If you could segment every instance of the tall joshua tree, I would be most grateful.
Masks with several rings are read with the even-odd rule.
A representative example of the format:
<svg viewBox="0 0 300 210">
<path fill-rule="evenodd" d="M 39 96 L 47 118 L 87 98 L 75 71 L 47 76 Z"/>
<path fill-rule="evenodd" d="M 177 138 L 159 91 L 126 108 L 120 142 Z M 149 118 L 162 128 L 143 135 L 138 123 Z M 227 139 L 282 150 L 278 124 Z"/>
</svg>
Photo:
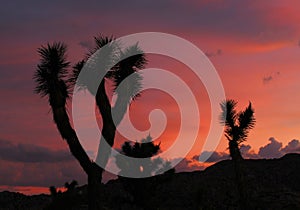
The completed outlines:
<svg viewBox="0 0 300 210">
<path fill-rule="evenodd" d="M 249 131 L 254 127 L 255 123 L 254 110 L 250 101 L 249 104 L 243 111 L 237 112 L 235 108 L 236 108 L 237 102 L 234 100 L 227 100 L 220 104 L 222 110 L 221 119 L 221 123 L 225 123 L 225 136 L 229 142 L 229 147 L 230 155 L 233 161 L 234 169 L 238 191 L 239 209 L 250 209 L 249 204 L 247 192 L 247 187 L 245 186 L 244 175 L 241 159 L 242 161 L 243 159 L 241 155 L 239 145 L 247 139 Z"/>
<path fill-rule="evenodd" d="M 75 131 L 71 126 L 66 108 L 66 102 L 69 97 L 70 91 L 66 82 L 66 78 L 68 74 L 68 69 L 71 64 L 67 61 L 66 54 L 67 47 L 64 43 L 58 42 L 50 45 L 40 47 L 38 50 L 40 57 L 40 63 L 37 67 L 34 77 L 37 85 L 36 86 L 35 92 L 39 94 L 43 97 L 48 97 L 49 104 L 51 107 L 54 121 L 60 134 L 66 141 L 73 156 L 77 159 L 81 166 L 88 176 L 89 188 L 93 188 L 99 187 L 101 183 L 96 180 L 91 178 L 101 174 L 101 168 L 91 161 L 80 143 Z M 96 193 L 94 193 L 95 189 L 89 189 L 89 208 L 92 209 L 97 209 L 98 203 L 97 205 Z M 91 182 L 96 183 L 95 185 L 90 185 Z"/>
<path fill-rule="evenodd" d="M 237 103 L 235 100 L 231 100 L 229 99 L 221 103 L 222 114 L 221 115 L 221 123 L 225 123 L 225 136 L 229 142 L 229 147 L 230 155 L 233 160 L 236 160 L 243 159 L 241 155 L 239 147 L 242 142 L 246 141 L 247 138 L 250 130 L 254 127 L 255 123 L 254 110 L 253 110 L 251 102 L 249 102 L 249 105 L 244 109 L 246 110 L 238 112 L 235 110 Z"/>
<path fill-rule="evenodd" d="M 88 176 L 88 185 L 89 209 L 100 209 L 99 189 L 101 188 L 101 181 L 103 169 L 90 159 L 83 148 L 75 132 L 70 123 L 66 107 L 66 103 L 71 92 L 71 88 L 74 84 L 87 59 L 95 52 L 106 44 L 113 43 L 111 38 L 99 36 L 95 38 L 96 45 L 95 49 L 91 51 L 87 58 L 77 64 L 73 69 L 72 73 L 68 72 L 71 63 L 67 61 L 66 54 L 67 47 L 64 43 L 58 42 L 41 47 L 37 50 L 40 56 L 40 62 L 34 75 L 34 79 L 36 83 L 36 87 L 35 92 L 39 94 L 43 97 L 47 97 L 52 110 L 54 121 L 63 139 L 65 139 L 73 156 L 77 159 L 81 166 Z M 121 119 L 124 114 L 128 105 L 139 90 L 141 77 L 135 70 L 143 68 L 146 61 L 144 55 L 137 45 L 130 47 L 124 51 L 117 51 L 118 47 L 114 44 L 111 44 L 106 50 L 105 57 L 99 58 L 107 61 L 102 63 L 109 66 L 117 56 L 124 56 L 117 59 L 122 60 L 112 67 L 108 72 L 103 72 L 106 78 L 101 81 L 96 93 L 94 93 L 99 110 L 103 121 L 102 136 L 112 147 L 114 140 L 116 126 L 112 119 L 111 108 L 105 88 L 105 79 L 111 79 L 117 87 L 129 74 L 134 74 L 132 81 L 126 83 L 135 82 L 135 84 L 127 84 L 127 92 L 124 86 L 122 90 L 118 91 L 122 93 L 118 98 L 114 108 L 120 110 L 121 115 L 118 115 Z M 110 151 L 105 148 L 99 150 L 102 160 L 106 164 Z M 138 51 L 140 54 L 127 58 L 126 53 L 130 53 L 130 50 Z M 89 89 L 89 86 L 83 81 L 79 81 L 79 84 Z M 106 66 L 99 66 L 100 70 L 104 70 Z M 100 141 L 99 149 L 102 144 Z M 115 87 L 115 91 L 119 90 Z"/>
</svg>

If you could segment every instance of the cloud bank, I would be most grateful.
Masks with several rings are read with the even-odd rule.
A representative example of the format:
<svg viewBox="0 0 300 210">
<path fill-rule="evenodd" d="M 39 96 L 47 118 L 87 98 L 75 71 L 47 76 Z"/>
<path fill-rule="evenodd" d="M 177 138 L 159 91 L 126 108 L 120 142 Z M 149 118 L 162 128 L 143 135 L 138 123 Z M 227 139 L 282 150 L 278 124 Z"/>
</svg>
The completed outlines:
<svg viewBox="0 0 300 210">
<path fill-rule="evenodd" d="M 52 163 L 63 161 L 67 161 L 74 160 L 74 158 L 73 158 L 68 150 L 50 150 L 49 148 L 38 146 L 31 144 L 21 144 L 13 143 L 9 141 L 3 140 L 0 139 L 0 159 L 15 162 L 33 163 L 37 163 L 37 162 L 41 163 L 45 162 Z"/>
<path fill-rule="evenodd" d="M 274 138 L 275 137 L 270 137 L 269 139 L 269 143 L 259 148 L 258 152 L 255 152 L 250 145 L 241 145 L 240 149 L 242 156 L 246 159 L 266 159 L 279 158 L 283 156 L 288 153 L 300 153 L 300 141 L 296 139 L 291 140 L 284 148 L 282 143 Z M 212 162 L 216 162 L 228 159 L 230 159 L 230 157 L 228 153 L 224 152 L 218 152 L 214 151 L 210 157 L 206 162 L 210 163 Z M 199 160 L 199 156 L 194 156 L 193 159 L 195 160 Z M 204 154 L 209 152 L 205 151 L 200 155 L 206 155 Z"/>
<path fill-rule="evenodd" d="M 0 163 L 1 167 L 0 174 L 0 185 L 11 186 L 31 186 L 48 187 L 52 185 L 60 186 L 67 181 L 78 180 L 80 184 L 86 183 L 86 176 L 77 161 L 72 157 L 68 151 L 64 150 L 55 151 L 42 147 L 29 144 L 14 144 L 8 141 L 0 140 Z M 250 145 L 242 145 L 240 149 L 244 158 L 258 159 L 259 158 L 278 158 L 287 153 L 300 153 L 300 141 L 296 139 L 291 140 L 285 147 L 284 145 L 273 137 L 271 137 L 268 144 L 261 147 L 258 152 L 253 151 Z M 205 163 L 199 162 L 199 156 L 194 156 L 191 158 L 184 158 L 175 168 L 177 172 L 202 170 L 216 162 L 230 158 L 228 153 L 215 151 Z M 112 178 L 117 177 L 106 172 L 103 179 L 107 181 Z M 201 154 L 208 152 L 206 151 Z"/>
</svg>

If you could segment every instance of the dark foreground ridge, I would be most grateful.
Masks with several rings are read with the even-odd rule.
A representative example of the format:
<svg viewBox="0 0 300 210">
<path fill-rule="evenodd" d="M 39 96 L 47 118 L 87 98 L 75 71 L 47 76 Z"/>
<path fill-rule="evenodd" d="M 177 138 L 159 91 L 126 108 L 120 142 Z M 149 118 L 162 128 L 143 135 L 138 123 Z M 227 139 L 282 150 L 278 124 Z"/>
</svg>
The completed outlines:
<svg viewBox="0 0 300 210">
<path fill-rule="evenodd" d="M 189 209 L 193 210 L 202 209 L 237 209 L 239 193 L 235 178 L 233 163 L 231 160 L 226 160 L 217 163 L 203 171 L 186 172 L 174 174 L 166 174 L 150 178 L 135 180 L 127 180 L 121 179 L 109 181 L 104 187 L 104 192 L 105 198 L 102 202 L 106 209 L 122 209 L 126 210 L 145 209 Z M 300 154 L 288 154 L 279 159 L 244 160 L 242 166 L 244 176 L 243 181 L 245 186 L 249 209 L 260 209 L 264 210 L 273 209 L 289 209 L 293 210 L 300 209 Z M 0 209 L 75 209 L 87 209 L 86 186 L 76 188 L 73 192 L 63 193 L 54 198 L 48 195 L 26 196 L 18 193 L 4 192 L 0 192 Z"/>
</svg>

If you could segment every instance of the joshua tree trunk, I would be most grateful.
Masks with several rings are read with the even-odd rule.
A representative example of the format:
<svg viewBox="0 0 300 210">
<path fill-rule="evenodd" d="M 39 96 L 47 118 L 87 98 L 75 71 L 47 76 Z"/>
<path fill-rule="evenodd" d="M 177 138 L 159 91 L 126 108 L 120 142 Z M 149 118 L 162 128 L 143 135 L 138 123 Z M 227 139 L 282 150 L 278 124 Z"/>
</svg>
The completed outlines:
<svg viewBox="0 0 300 210">
<path fill-rule="evenodd" d="M 243 165 L 244 160 L 242 159 L 235 159 L 237 160 L 233 160 L 235 174 L 236 178 L 236 182 L 239 196 L 238 199 L 239 205 L 239 209 L 243 210 L 247 210 L 250 209 L 248 199 L 247 189 L 246 189 L 244 176 Z"/>
<path fill-rule="evenodd" d="M 248 196 L 245 180 L 245 172 L 243 167 L 244 163 L 243 158 L 240 153 L 239 144 L 244 141 L 245 141 L 248 136 L 249 130 L 254 127 L 255 123 L 254 111 L 250 101 L 248 106 L 244 111 L 238 112 L 235 109 L 237 102 L 233 100 L 227 100 L 221 103 L 222 114 L 221 117 L 221 123 L 225 125 L 225 135 L 229 142 L 230 155 L 232 159 L 234 166 L 234 170 L 239 197 L 239 209 L 250 209 L 249 205 Z"/>
<path fill-rule="evenodd" d="M 233 161 L 234 160 L 241 160 L 243 159 L 241 155 L 237 141 L 233 140 L 229 140 L 229 147 L 230 155 Z"/>
<path fill-rule="evenodd" d="M 236 183 L 238 191 L 239 197 L 238 196 L 239 205 L 239 209 L 246 209 L 247 207 L 246 196 L 244 184 L 243 175 L 242 165 L 243 159 L 240 152 L 237 141 L 231 140 L 229 142 L 230 157 L 231 156 L 234 166 L 234 170 L 236 178 Z"/>
<path fill-rule="evenodd" d="M 92 210 L 101 209 L 100 202 L 100 195 L 99 191 L 101 187 L 101 182 L 102 168 L 101 168 L 91 161 L 83 148 L 80 143 L 75 131 L 70 124 L 68 115 L 65 106 L 65 99 L 61 96 L 59 92 L 52 92 L 49 99 L 53 114 L 53 118 L 61 135 L 67 142 L 70 150 L 72 154 L 78 161 L 83 169 L 86 173 L 88 177 L 88 199 L 89 209 Z"/>
<path fill-rule="evenodd" d="M 102 118 L 103 125 L 102 130 L 102 134 L 98 148 L 98 154 L 96 159 L 96 163 L 97 163 L 104 168 L 108 161 L 109 157 L 111 153 L 111 149 L 114 144 L 114 140 L 116 131 L 116 127 L 120 122 L 123 118 L 123 117 L 126 112 L 128 101 L 131 96 L 128 95 L 121 97 L 119 95 L 113 109 L 106 94 L 104 79 L 100 84 L 96 96 L 96 103 L 101 114 Z M 115 114 L 114 119 L 112 113 L 112 109 Z"/>
<path fill-rule="evenodd" d="M 111 105 L 105 91 L 105 80 L 102 80 L 98 89 L 96 96 L 96 103 L 101 114 L 102 118 L 103 125 L 101 134 L 102 134 L 99 145 L 98 150 L 98 154 L 96 160 L 96 161 L 100 166 L 104 168 L 106 165 L 111 152 L 111 147 L 113 146 L 115 137 L 116 127 L 113 121 L 113 120 L 111 112 Z"/>
<path fill-rule="evenodd" d="M 89 210 L 96 210 L 103 209 L 103 207 L 101 204 L 103 201 L 102 197 L 103 193 L 103 189 L 101 181 L 102 179 L 102 175 L 103 169 L 99 167 L 96 163 L 93 163 L 92 162 L 90 171 L 88 175 L 88 206 Z"/>
</svg>

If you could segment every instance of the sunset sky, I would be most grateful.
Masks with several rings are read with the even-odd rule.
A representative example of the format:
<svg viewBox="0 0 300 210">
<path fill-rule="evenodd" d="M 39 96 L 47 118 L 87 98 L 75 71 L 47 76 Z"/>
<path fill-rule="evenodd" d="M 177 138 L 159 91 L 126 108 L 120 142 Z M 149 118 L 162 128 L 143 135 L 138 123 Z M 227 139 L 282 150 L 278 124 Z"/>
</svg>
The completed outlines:
<svg viewBox="0 0 300 210">
<path fill-rule="evenodd" d="M 34 85 L 32 77 L 39 59 L 36 49 L 47 42 L 62 41 L 68 45 L 68 58 L 73 64 L 83 58 L 88 49 L 93 43 L 93 37 L 99 34 L 110 35 L 117 37 L 140 32 L 162 32 L 177 35 L 193 43 L 206 54 L 215 67 L 222 81 L 227 98 L 238 100 L 238 109 L 242 109 L 251 101 L 253 105 L 257 122 L 255 127 L 250 133 L 248 140 L 243 147 L 245 157 L 260 158 L 277 158 L 288 152 L 300 152 L 300 113 L 299 109 L 300 99 L 300 14 L 300 2 L 296 0 L 276 0 L 270 1 L 248 0 L 194 0 L 182 1 L 176 0 L 154 1 L 99 1 L 36 1 L 32 0 L 24 1 L 3 1 L 0 10 L 1 47 L 0 54 L 0 92 L 1 96 L 0 109 L 1 116 L 0 127 L 0 191 L 5 190 L 18 191 L 28 194 L 46 192 L 50 185 L 60 186 L 67 181 L 75 179 L 81 184 L 86 183 L 86 178 L 79 165 L 69 153 L 66 143 L 61 139 L 52 120 L 51 112 L 46 100 L 33 93 Z M 194 77 L 189 68 L 176 60 L 156 55 L 148 55 L 149 66 L 165 69 L 176 74 L 186 82 L 194 93 L 200 109 L 201 122 L 197 141 L 191 151 L 178 167 L 179 170 L 190 170 L 204 168 L 196 162 L 209 128 L 210 116 L 210 106 L 207 94 L 202 83 Z M 159 91 L 148 91 L 144 92 L 132 106 L 130 115 L 136 128 L 147 131 L 150 127 L 148 116 L 150 111 L 157 108 L 164 110 L 168 119 L 166 130 L 156 141 L 161 143 L 162 150 L 166 150 L 172 143 L 179 131 L 180 118 L 177 106 L 171 97 Z M 216 151 L 209 161 L 213 162 L 227 156 L 227 141 L 222 138 Z M 119 135 L 116 142 L 117 149 L 126 140 Z"/>
</svg>

